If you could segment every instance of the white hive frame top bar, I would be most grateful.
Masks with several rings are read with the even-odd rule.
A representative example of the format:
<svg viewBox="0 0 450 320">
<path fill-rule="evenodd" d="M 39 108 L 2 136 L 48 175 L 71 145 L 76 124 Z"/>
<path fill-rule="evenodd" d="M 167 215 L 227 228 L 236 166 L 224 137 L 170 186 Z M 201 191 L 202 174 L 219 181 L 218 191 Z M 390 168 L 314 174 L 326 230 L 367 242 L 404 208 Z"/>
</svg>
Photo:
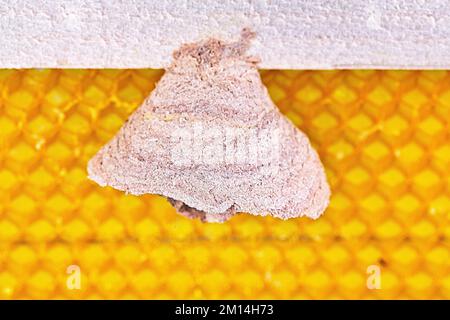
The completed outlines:
<svg viewBox="0 0 450 320">
<path fill-rule="evenodd" d="M 161 0 L 155 1 L 131 0 L 0 0 L 0 68 L 160 68 L 168 66 L 173 50 L 183 44 L 209 37 L 217 37 L 228 41 L 237 38 L 243 26 L 258 32 L 249 53 L 261 57 L 260 67 L 270 69 L 354 69 L 369 68 L 392 69 L 450 69 L 450 0 L 351 0 L 343 1 L 311 0 L 249 0 L 245 1 L 203 0 L 182 1 Z"/>
</svg>

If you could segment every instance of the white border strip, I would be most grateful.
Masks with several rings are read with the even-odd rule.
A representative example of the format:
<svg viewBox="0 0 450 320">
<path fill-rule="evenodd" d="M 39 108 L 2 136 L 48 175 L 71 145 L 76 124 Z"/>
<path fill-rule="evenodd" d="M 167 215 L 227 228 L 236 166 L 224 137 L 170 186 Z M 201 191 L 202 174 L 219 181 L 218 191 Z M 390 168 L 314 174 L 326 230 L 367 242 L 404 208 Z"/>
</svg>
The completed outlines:
<svg viewBox="0 0 450 320">
<path fill-rule="evenodd" d="M 242 27 L 250 27 L 258 33 L 250 51 L 261 58 L 260 68 L 281 69 L 340 69 L 344 68 L 417 69 L 450 69 L 450 0 L 349 0 L 345 1 L 309 0 L 232 0 L 171 0 L 0 0 L 0 68 L 159 68 L 167 66 L 170 61 L 172 51 L 181 44 L 212 36 L 228 39 L 237 38 Z"/>
</svg>

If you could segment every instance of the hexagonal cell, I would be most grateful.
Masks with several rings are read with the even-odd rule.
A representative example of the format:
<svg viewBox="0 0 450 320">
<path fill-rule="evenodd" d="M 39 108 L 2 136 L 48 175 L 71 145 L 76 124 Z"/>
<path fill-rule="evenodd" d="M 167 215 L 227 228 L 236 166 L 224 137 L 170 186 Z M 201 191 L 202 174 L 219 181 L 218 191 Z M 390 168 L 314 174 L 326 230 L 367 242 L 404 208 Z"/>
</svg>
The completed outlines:
<svg viewBox="0 0 450 320">
<path fill-rule="evenodd" d="M 83 196 L 82 202 L 80 208 L 80 214 L 88 221 L 92 221 L 92 220 L 96 221 L 108 215 L 108 212 L 110 212 L 111 204 L 110 199 L 103 197 L 101 193 L 97 192 L 92 192 L 84 197 Z"/>
<path fill-rule="evenodd" d="M 340 85 L 334 89 L 330 96 L 333 102 L 338 104 L 341 105 L 346 105 L 356 101 L 358 97 L 358 96 L 354 89 L 351 88 L 345 85 Z"/>
<path fill-rule="evenodd" d="M 124 123 L 125 119 L 116 113 L 112 112 L 105 112 L 94 125 L 95 130 L 102 138 L 106 137 L 106 139 L 110 139 L 120 128 Z"/>
<path fill-rule="evenodd" d="M 308 288 L 308 291 L 312 297 L 328 296 L 332 287 L 332 282 L 330 281 L 332 278 L 328 273 L 321 270 L 314 270 L 313 272 L 306 274 L 302 281 L 302 285 Z"/>
<path fill-rule="evenodd" d="M 373 184 L 373 181 L 368 171 L 361 167 L 354 167 L 349 171 L 345 174 L 343 188 L 353 195 L 357 196 L 361 196 L 366 194 L 370 191 Z"/>
<path fill-rule="evenodd" d="M 429 214 L 434 215 L 441 217 L 445 219 L 450 216 L 450 196 L 448 195 L 442 194 L 433 199 L 429 202 L 429 211 L 428 209 Z"/>
<path fill-rule="evenodd" d="M 398 220 L 403 222 L 407 226 L 413 224 L 424 212 L 422 202 L 418 198 L 411 194 L 406 194 L 393 201 L 393 211 L 395 216 Z"/>
<path fill-rule="evenodd" d="M 54 193 L 45 200 L 45 205 L 46 215 L 53 221 L 58 224 L 61 224 L 67 221 L 69 221 L 72 216 L 74 210 L 75 210 L 77 203 L 75 202 L 67 196 L 61 193 Z"/>
<path fill-rule="evenodd" d="M 439 236 L 436 232 L 436 227 L 432 222 L 428 220 L 427 220 L 425 216 L 424 218 L 413 225 L 409 228 L 409 232 L 411 237 L 422 241 L 435 241 L 438 237 Z"/>
<path fill-rule="evenodd" d="M 437 118 L 433 116 L 428 116 L 419 123 L 417 127 L 418 129 L 417 136 L 421 142 L 427 145 L 433 146 L 434 145 L 439 145 L 445 141 L 446 131 L 444 126 L 442 122 Z"/>
<path fill-rule="evenodd" d="M 414 176 L 413 181 L 412 188 L 422 197 L 426 200 L 434 196 L 441 191 L 443 186 L 443 182 L 439 174 L 430 169 L 425 169 Z"/>
<path fill-rule="evenodd" d="M 39 212 L 35 209 L 37 209 L 38 203 L 34 199 L 29 196 L 25 194 L 19 194 L 13 199 L 11 199 L 8 207 L 13 215 L 14 221 L 18 221 L 22 223 L 28 223 L 32 221 Z"/>
<path fill-rule="evenodd" d="M 57 177 L 53 174 L 42 167 L 40 167 L 35 170 L 29 174 L 27 181 L 27 187 L 30 191 L 39 193 L 45 196 L 55 185 L 57 181 Z"/>
<path fill-rule="evenodd" d="M 415 172 L 424 166 L 426 159 L 426 154 L 422 146 L 414 142 L 410 142 L 405 145 L 395 150 L 395 155 L 399 164 L 405 171 L 410 172 Z"/>
<path fill-rule="evenodd" d="M 51 273 L 47 271 L 43 270 L 39 270 L 32 274 L 27 282 L 26 293 L 31 297 L 35 299 L 40 298 L 46 299 L 53 294 L 56 287 L 55 279 Z"/>
<path fill-rule="evenodd" d="M 15 108 L 23 110 L 26 112 L 31 112 L 36 106 L 37 101 L 33 93 L 27 90 L 23 89 L 19 89 L 8 96 L 6 100 L 6 107 L 9 108 Z"/>
<path fill-rule="evenodd" d="M 365 99 L 373 104 L 380 106 L 383 106 L 391 102 L 393 99 L 392 93 L 385 87 L 381 85 L 380 85 L 378 86 L 377 86 L 368 93 Z"/>
<path fill-rule="evenodd" d="M 106 96 L 110 97 L 110 93 L 111 93 L 115 90 L 115 86 L 117 79 L 118 76 L 124 71 L 120 69 L 113 70 L 109 69 L 104 69 L 106 70 L 101 70 L 96 76 L 90 84 L 93 86 L 98 87 L 99 90 L 106 93 Z M 85 91 L 86 92 L 88 87 L 84 87 Z"/>
<path fill-rule="evenodd" d="M 343 246 L 335 244 L 333 244 L 324 250 L 319 253 L 323 258 L 325 265 L 330 266 L 329 271 L 334 273 L 338 273 L 343 270 L 347 269 L 350 263 L 352 262 L 348 249 Z"/>
<path fill-rule="evenodd" d="M 88 189 L 92 186 L 88 179 L 86 179 L 86 170 L 81 166 L 75 166 L 66 170 L 62 176 L 61 175 L 59 187 L 61 191 L 70 196 L 74 198 L 83 197 Z"/>
<path fill-rule="evenodd" d="M 339 123 L 335 116 L 328 112 L 323 112 L 316 116 L 315 116 L 311 123 L 312 125 L 311 131 L 313 129 L 314 135 L 320 140 L 325 140 L 328 136 L 333 134 L 337 130 Z"/>
<path fill-rule="evenodd" d="M 234 226 L 233 232 L 238 238 L 250 240 L 251 239 L 256 239 L 262 236 L 265 230 L 264 228 L 263 221 L 258 220 L 253 217 L 247 217 L 241 216 L 243 217 L 237 217 L 241 220 L 239 224 Z"/>
<path fill-rule="evenodd" d="M 93 231 L 89 225 L 81 219 L 74 218 L 76 219 L 64 222 L 61 227 L 60 235 L 63 240 L 70 242 L 82 242 L 87 240 L 92 237 Z"/>
<path fill-rule="evenodd" d="M 336 233 L 336 231 L 333 226 L 329 221 L 321 220 L 317 220 L 311 221 L 313 220 L 301 219 L 304 221 L 301 221 L 303 227 L 305 232 L 300 236 L 304 236 L 304 239 L 306 239 L 318 241 L 325 238 L 329 238 L 333 237 Z"/>
<path fill-rule="evenodd" d="M 403 228 L 402 227 L 397 221 L 393 219 L 389 219 L 383 223 L 376 226 L 374 231 L 374 235 L 378 237 L 380 241 L 398 240 L 403 238 L 405 233 Z"/>
<path fill-rule="evenodd" d="M 72 95 L 78 98 L 79 94 L 82 90 L 83 86 L 91 80 L 92 76 L 95 76 L 96 72 L 92 70 L 84 69 L 61 69 L 58 74 L 58 85 Z"/>
<path fill-rule="evenodd" d="M 159 289 L 160 283 L 160 279 L 156 273 L 149 270 L 140 270 L 132 276 L 131 280 L 131 284 L 132 288 L 138 292 L 140 297 L 144 299 L 150 293 L 155 294 Z M 218 277 L 212 278 L 207 278 L 214 283 L 223 283 L 226 281 L 221 281 Z"/>
<path fill-rule="evenodd" d="M 144 93 L 131 81 L 130 80 L 132 79 L 125 78 L 119 81 L 116 96 L 119 100 L 121 102 L 129 103 L 133 104 L 137 104 L 141 103 L 144 98 Z"/>
<path fill-rule="evenodd" d="M 417 110 L 424 105 L 428 103 L 429 103 L 429 98 L 423 91 L 418 89 L 416 89 L 409 91 L 400 98 L 414 109 Z"/>
<path fill-rule="evenodd" d="M 44 266 L 52 270 L 60 270 L 65 268 L 67 271 L 67 266 L 70 266 L 72 262 L 73 248 L 68 244 L 64 244 L 59 243 L 53 244 L 48 246 L 44 256 L 45 258 Z"/>
<path fill-rule="evenodd" d="M 0 115 L 0 147 L 5 146 L 6 146 L 12 143 L 14 139 L 15 138 L 19 135 L 20 131 L 19 126 L 16 122 L 6 116 L 2 115 Z"/>
<path fill-rule="evenodd" d="M 14 168 L 15 171 L 21 171 L 24 169 L 29 167 L 35 163 L 39 159 L 39 155 L 35 148 L 32 147 L 28 144 L 26 142 L 20 141 L 9 149 L 7 156 L 7 163 L 10 168 Z"/>
<path fill-rule="evenodd" d="M 261 292 L 264 288 L 265 284 L 264 278 L 262 274 L 252 270 L 247 270 L 236 276 L 233 280 L 233 285 L 241 287 L 237 291 L 238 295 L 242 296 L 246 298 L 250 298 L 252 296 L 261 294 Z"/>
<path fill-rule="evenodd" d="M 373 225 L 380 223 L 383 219 L 389 212 L 389 202 L 384 198 L 380 195 L 376 193 L 371 193 L 366 197 L 362 198 L 358 203 L 358 215 L 366 221 Z"/>
<path fill-rule="evenodd" d="M 401 194 L 406 190 L 407 186 L 407 181 L 405 175 L 399 169 L 395 168 L 391 168 L 386 171 L 382 173 L 378 176 L 378 182 L 379 184 L 378 189 L 381 193 L 389 198 L 389 199 L 394 198 Z"/>
<path fill-rule="evenodd" d="M 85 87 L 80 100 L 81 103 L 93 106 L 97 109 L 101 109 L 105 107 L 109 102 L 110 99 L 107 93 L 97 86 L 93 84 L 89 84 L 91 85 Z"/>
<path fill-rule="evenodd" d="M 434 274 L 441 276 L 445 275 L 450 265 L 450 254 L 449 250 L 446 246 L 442 245 L 437 245 L 430 250 L 426 254 L 426 262 L 427 266 L 431 271 Z"/>
<path fill-rule="evenodd" d="M 323 94 L 321 90 L 314 85 L 310 84 L 309 84 L 305 86 L 296 91 L 295 96 L 296 99 L 300 102 L 306 104 L 311 104 L 317 101 L 323 97 Z"/>
<path fill-rule="evenodd" d="M 360 247 L 358 247 L 358 249 L 355 253 L 355 258 L 358 265 L 361 265 L 367 268 L 367 266 L 377 264 L 382 258 L 382 253 L 380 250 L 380 248 L 372 244 L 364 244 Z"/>
<path fill-rule="evenodd" d="M 391 265 L 394 270 L 400 271 L 409 275 L 415 272 L 419 266 L 420 260 L 420 256 L 418 252 L 412 247 L 407 245 L 403 245 L 398 248 L 394 249 L 393 253 L 391 255 L 392 263 Z"/>
<path fill-rule="evenodd" d="M 46 146 L 45 155 L 43 161 L 52 168 L 59 169 L 57 168 L 67 167 L 72 160 L 75 158 L 74 149 L 68 146 L 64 143 L 59 141 L 55 141 L 47 147 Z"/>
<path fill-rule="evenodd" d="M 67 110 L 67 105 L 70 104 L 73 97 L 70 92 L 69 92 L 64 88 L 59 86 L 55 86 L 46 94 L 44 98 L 45 102 L 49 104 L 51 107 L 63 110 Z"/>
<path fill-rule="evenodd" d="M 349 73 L 346 78 L 345 83 L 350 87 L 357 93 L 358 97 L 358 102 L 362 102 L 368 86 L 372 82 L 371 80 L 376 74 L 377 70 L 355 70 L 355 72 Z"/>
<path fill-rule="evenodd" d="M 432 156 L 431 160 L 433 164 L 434 165 L 438 168 L 440 169 L 443 174 L 447 174 L 450 167 L 450 144 L 445 144 L 437 148 L 435 148 L 432 152 Z"/>
<path fill-rule="evenodd" d="M 51 120 L 44 116 L 39 114 L 28 122 L 25 128 L 26 133 L 31 136 L 35 140 L 44 140 L 44 141 L 54 135 L 58 129 L 57 124 L 56 126 L 55 121 L 51 121 Z"/>
<path fill-rule="evenodd" d="M 298 233 L 298 227 L 296 222 L 292 220 L 281 221 L 277 220 L 272 220 L 274 221 L 271 221 L 267 224 L 268 234 L 272 235 L 272 237 L 278 240 L 286 240 L 295 239 Z"/>
<path fill-rule="evenodd" d="M 326 212 L 328 219 L 334 222 L 343 221 L 347 220 L 349 218 L 354 214 L 355 210 L 355 206 L 354 201 L 347 196 L 342 192 L 337 191 L 331 198 L 329 206 Z"/>
<path fill-rule="evenodd" d="M 373 123 L 372 119 L 364 113 L 360 113 L 347 120 L 347 123 L 349 128 L 356 132 L 362 132 L 366 131 L 372 127 Z"/>
<path fill-rule="evenodd" d="M 359 142 L 364 140 L 371 136 L 377 129 L 375 125 L 373 120 L 367 115 L 363 113 L 359 113 L 347 120 L 347 127 L 345 132 L 348 137 L 353 141 Z"/>
<path fill-rule="evenodd" d="M 134 223 L 133 228 L 130 232 L 130 236 L 137 239 L 139 242 L 143 242 L 152 241 L 159 239 L 161 235 L 161 229 L 159 225 L 153 220 L 149 218 L 144 218 Z"/>
<path fill-rule="evenodd" d="M 9 170 L 2 168 L 0 170 L 0 189 L 1 191 L 7 193 L 12 192 L 19 186 L 20 182 L 19 176 L 15 174 Z"/>
<path fill-rule="evenodd" d="M 265 271 L 269 272 L 275 270 L 278 265 L 282 262 L 282 257 L 279 251 L 276 247 L 269 245 L 265 245 L 255 249 L 252 253 L 252 259 L 257 267 Z"/>
<path fill-rule="evenodd" d="M 297 113 L 292 111 L 287 111 L 289 112 L 285 113 L 285 116 L 290 119 L 293 124 L 297 127 L 301 128 L 303 124 L 303 120 L 302 119 Z"/>
<path fill-rule="evenodd" d="M 406 119 L 404 119 L 401 115 L 395 114 L 385 120 L 380 124 L 381 132 L 385 138 L 387 142 L 393 145 L 396 145 L 405 141 L 412 130 L 409 124 Z"/>
<path fill-rule="evenodd" d="M 345 239 L 351 240 L 352 239 L 359 239 L 364 238 L 365 235 L 367 235 L 368 227 L 364 222 L 358 219 L 353 219 L 348 222 L 344 224 L 341 225 L 340 230 L 340 235 Z"/>
<path fill-rule="evenodd" d="M 97 231 L 97 237 L 102 241 L 118 241 L 118 240 L 123 238 L 125 234 L 125 228 L 122 222 L 116 218 L 113 217 L 109 218 L 100 224 Z"/>
<path fill-rule="evenodd" d="M 363 163 L 376 172 L 382 171 L 390 164 L 393 157 L 393 151 L 381 141 L 376 140 L 369 144 L 363 146 L 362 152 L 361 154 Z"/>
<path fill-rule="evenodd" d="M 98 281 L 97 286 L 98 290 L 102 293 L 107 297 L 111 297 L 121 293 L 121 292 L 126 286 L 126 279 L 124 275 L 120 272 L 114 269 L 110 269 L 100 275 Z"/>
<path fill-rule="evenodd" d="M 287 95 L 285 90 L 279 86 L 275 84 L 272 84 L 267 87 L 271 98 L 274 102 L 276 104 L 280 102 L 281 100 L 285 99 Z"/>
<path fill-rule="evenodd" d="M 351 144 L 344 139 L 339 139 L 328 146 L 326 150 L 327 163 L 332 166 L 337 168 L 341 168 L 346 164 L 350 163 L 352 159 L 354 159 L 356 155 L 356 151 L 352 144 Z"/>
<path fill-rule="evenodd" d="M 76 112 L 75 112 L 66 117 L 61 130 L 66 131 L 71 134 L 83 137 L 87 137 L 90 134 L 91 130 L 91 125 L 87 118 Z"/>
<path fill-rule="evenodd" d="M 25 231 L 24 236 L 27 240 L 34 243 L 37 242 L 43 243 L 50 242 L 55 239 L 56 235 L 56 229 L 54 225 L 50 223 L 47 219 L 43 218 L 32 222 Z"/>
</svg>

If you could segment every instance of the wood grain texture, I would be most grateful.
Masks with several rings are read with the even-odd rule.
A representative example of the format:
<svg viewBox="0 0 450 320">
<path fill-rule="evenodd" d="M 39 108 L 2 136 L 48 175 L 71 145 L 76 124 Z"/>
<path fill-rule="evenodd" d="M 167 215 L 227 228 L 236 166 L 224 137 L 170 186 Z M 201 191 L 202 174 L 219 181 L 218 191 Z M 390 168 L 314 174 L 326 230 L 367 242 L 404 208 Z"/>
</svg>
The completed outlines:
<svg viewBox="0 0 450 320">
<path fill-rule="evenodd" d="M 249 52 L 261 58 L 260 68 L 281 69 L 319 69 L 368 68 L 445 69 L 450 67 L 450 2 L 446 0 L 419 1 L 379 0 L 324 1 L 318 0 L 233 1 L 211 0 L 195 1 L 83 0 L 0 0 L 0 68 L 159 68 L 167 66 L 170 60 L 172 51 L 183 43 L 196 41 L 211 36 L 229 40 L 237 38 L 242 27 L 251 27 L 258 35 Z"/>
</svg>

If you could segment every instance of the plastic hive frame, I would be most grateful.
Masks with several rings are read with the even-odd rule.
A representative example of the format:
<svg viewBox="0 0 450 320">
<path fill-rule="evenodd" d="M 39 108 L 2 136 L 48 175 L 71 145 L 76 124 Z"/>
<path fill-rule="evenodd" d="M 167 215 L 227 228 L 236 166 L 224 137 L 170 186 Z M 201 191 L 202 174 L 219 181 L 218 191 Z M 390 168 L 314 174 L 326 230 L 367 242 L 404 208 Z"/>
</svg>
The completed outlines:
<svg viewBox="0 0 450 320">
<path fill-rule="evenodd" d="M 100 188 L 86 179 L 85 165 L 90 156 L 116 132 L 126 118 L 151 90 L 163 71 L 159 70 L 0 70 L 0 298 L 437 298 L 450 298 L 450 131 L 450 72 L 441 71 L 262 71 L 263 79 L 278 107 L 311 138 L 325 165 L 333 193 L 330 207 L 319 220 L 297 219 L 287 221 L 239 215 L 223 225 L 207 225 L 178 216 L 166 201 L 156 196 L 132 197 L 113 190 Z M 67 290 L 67 267 L 74 264 L 80 266 L 82 277 L 82 290 Z M 381 290 L 368 290 L 366 268 L 371 265 L 381 266 Z"/>
</svg>

